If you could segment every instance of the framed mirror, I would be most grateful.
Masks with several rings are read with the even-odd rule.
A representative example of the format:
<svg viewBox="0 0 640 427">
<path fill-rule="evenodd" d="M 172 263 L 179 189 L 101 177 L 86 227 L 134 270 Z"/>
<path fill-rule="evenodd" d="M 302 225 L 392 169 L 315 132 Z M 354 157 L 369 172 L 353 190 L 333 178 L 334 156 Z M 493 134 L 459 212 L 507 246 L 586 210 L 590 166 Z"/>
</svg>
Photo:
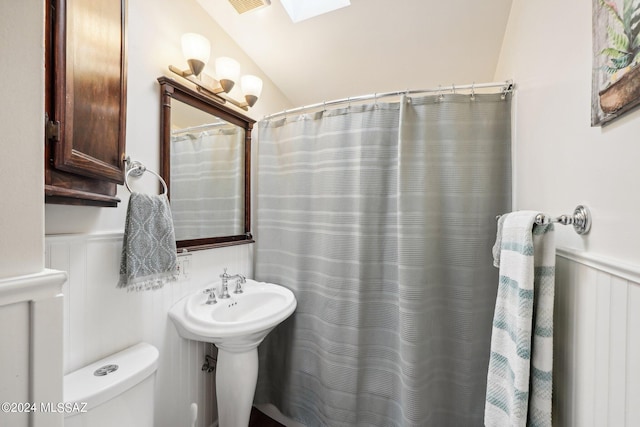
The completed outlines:
<svg viewBox="0 0 640 427">
<path fill-rule="evenodd" d="M 174 223 L 177 249 L 195 250 L 253 242 L 250 225 L 250 175 L 251 131 L 255 121 L 232 109 L 170 78 L 159 77 L 161 105 L 161 174 L 167 185 Z"/>
</svg>

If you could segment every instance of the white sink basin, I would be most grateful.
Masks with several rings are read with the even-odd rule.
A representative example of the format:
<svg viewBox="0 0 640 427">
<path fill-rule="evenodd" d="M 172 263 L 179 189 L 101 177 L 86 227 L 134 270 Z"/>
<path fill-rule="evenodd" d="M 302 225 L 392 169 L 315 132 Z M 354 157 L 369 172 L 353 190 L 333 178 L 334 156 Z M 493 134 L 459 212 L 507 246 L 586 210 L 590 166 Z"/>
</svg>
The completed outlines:
<svg viewBox="0 0 640 427">
<path fill-rule="evenodd" d="M 244 293 L 234 294 L 235 282 L 229 283 L 230 299 L 217 299 L 217 304 L 207 305 L 208 295 L 201 290 L 193 293 L 181 299 L 170 309 L 169 314 L 181 336 L 188 339 L 214 343 L 218 348 L 216 372 L 216 394 L 220 427 L 246 427 L 249 421 L 258 372 L 258 356 L 257 347 L 272 329 L 292 314 L 298 304 L 291 290 L 279 285 L 251 280 L 247 279 L 243 287 Z M 220 296 L 220 283 L 216 287 L 216 296 Z"/>
<path fill-rule="evenodd" d="M 194 340 L 214 343 L 220 348 L 238 351 L 247 347 L 256 347 L 272 329 L 292 314 L 296 307 L 297 303 L 293 293 L 288 289 L 282 286 L 270 283 L 258 282 L 248 279 L 243 286 L 243 293 L 235 294 L 231 290 L 235 288 L 235 282 L 229 284 L 231 298 L 225 299 L 218 298 L 216 304 L 208 305 L 204 303 L 208 297 L 202 290 L 189 295 L 176 303 L 168 313 L 183 337 Z M 215 287 L 219 292 L 219 284 Z M 221 294 L 216 292 L 217 297 Z"/>
</svg>

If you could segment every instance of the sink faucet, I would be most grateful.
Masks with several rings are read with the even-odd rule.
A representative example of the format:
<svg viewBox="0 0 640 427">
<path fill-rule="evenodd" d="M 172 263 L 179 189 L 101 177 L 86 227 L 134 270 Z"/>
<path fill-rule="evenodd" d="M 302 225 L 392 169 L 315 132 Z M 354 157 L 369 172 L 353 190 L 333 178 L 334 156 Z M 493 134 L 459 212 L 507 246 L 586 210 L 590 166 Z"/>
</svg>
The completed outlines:
<svg viewBox="0 0 640 427">
<path fill-rule="evenodd" d="M 237 279 L 236 286 L 234 292 L 236 294 L 243 293 L 242 284 L 246 283 L 246 277 L 240 274 L 229 275 L 225 267 L 224 273 L 219 276 L 222 280 L 221 294 L 219 298 L 224 299 L 230 298 L 228 290 L 228 285 L 229 281 Z"/>
</svg>

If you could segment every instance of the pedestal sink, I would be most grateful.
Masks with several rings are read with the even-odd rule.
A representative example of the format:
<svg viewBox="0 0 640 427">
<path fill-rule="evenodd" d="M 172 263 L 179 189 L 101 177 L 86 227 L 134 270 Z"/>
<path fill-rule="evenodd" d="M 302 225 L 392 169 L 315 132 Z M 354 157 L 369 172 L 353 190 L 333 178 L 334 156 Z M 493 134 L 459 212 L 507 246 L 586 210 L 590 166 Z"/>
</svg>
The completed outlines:
<svg viewBox="0 0 640 427">
<path fill-rule="evenodd" d="M 243 293 L 238 294 L 231 292 L 228 299 L 218 299 L 216 304 L 206 305 L 208 296 L 202 290 L 193 293 L 178 301 L 169 311 L 169 315 L 181 336 L 188 339 L 213 343 L 219 348 L 216 372 L 216 388 L 218 404 L 219 427 L 247 427 L 254 395 L 258 370 L 258 358 L 257 347 L 272 329 L 292 314 L 297 304 L 295 297 L 289 289 L 279 285 L 247 279 L 243 287 Z"/>
</svg>

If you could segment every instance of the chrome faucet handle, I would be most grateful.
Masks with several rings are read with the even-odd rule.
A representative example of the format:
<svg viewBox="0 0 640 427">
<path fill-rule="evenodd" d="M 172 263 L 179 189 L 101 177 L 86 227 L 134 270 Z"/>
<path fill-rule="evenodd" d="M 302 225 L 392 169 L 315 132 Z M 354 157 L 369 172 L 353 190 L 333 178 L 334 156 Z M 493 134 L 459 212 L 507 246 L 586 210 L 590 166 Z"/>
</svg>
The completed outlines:
<svg viewBox="0 0 640 427">
<path fill-rule="evenodd" d="M 203 294 L 208 294 L 208 298 L 205 304 L 210 305 L 216 304 L 217 300 L 215 294 L 215 287 L 214 287 L 203 290 Z"/>
<path fill-rule="evenodd" d="M 243 293 L 242 284 L 246 283 L 246 277 L 240 274 L 237 274 L 237 278 L 236 285 L 234 292 L 235 294 L 239 294 Z"/>
</svg>

